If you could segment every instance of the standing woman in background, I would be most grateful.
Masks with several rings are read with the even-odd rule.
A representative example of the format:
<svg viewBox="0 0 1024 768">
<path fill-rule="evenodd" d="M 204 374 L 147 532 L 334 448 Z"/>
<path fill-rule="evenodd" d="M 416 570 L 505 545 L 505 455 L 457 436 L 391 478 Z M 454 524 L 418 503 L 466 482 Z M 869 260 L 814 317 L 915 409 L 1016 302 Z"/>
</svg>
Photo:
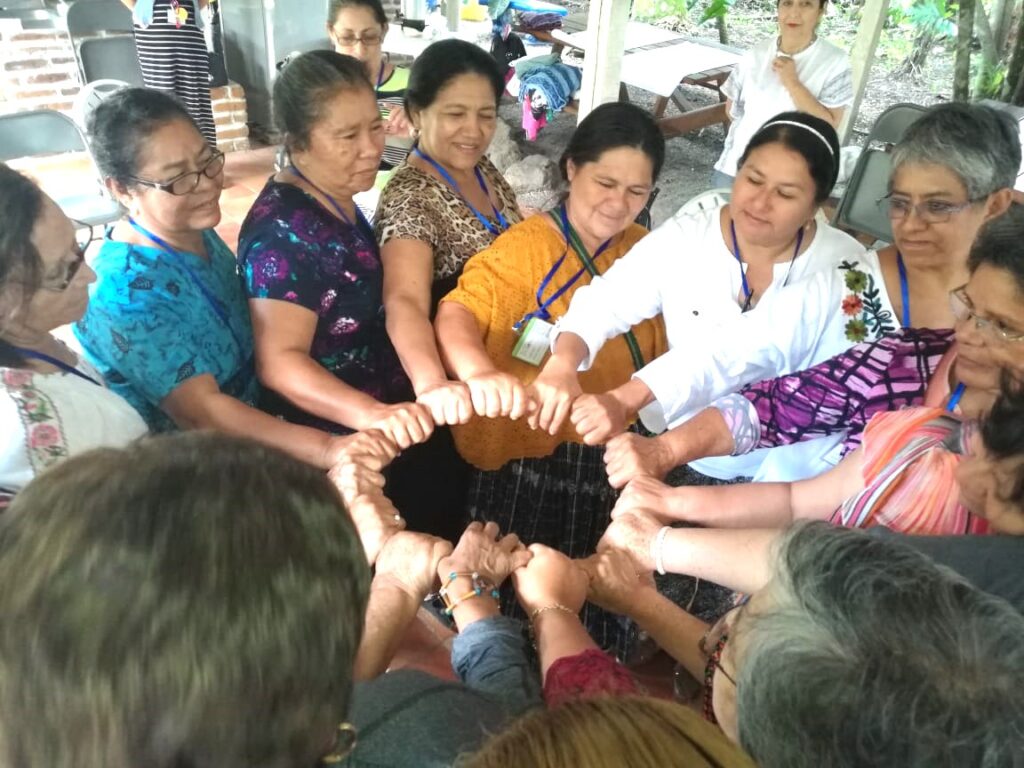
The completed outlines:
<svg viewBox="0 0 1024 768">
<path fill-rule="evenodd" d="M 146 87 L 171 93 L 183 104 L 209 145 L 216 149 L 217 143 L 210 94 L 209 55 L 203 29 L 204 25 L 203 14 L 208 9 L 210 0 L 121 0 L 124 5 L 132 10 L 135 40 L 143 82 Z"/>
<path fill-rule="evenodd" d="M 409 78 L 409 69 L 392 64 L 382 51 L 382 44 L 388 30 L 387 17 L 380 0 L 330 0 L 328 7 L 327 31 L 336 52 L 356 58 L 361 62 L 374 89 L 385 132 L 385 148 L 375 186 L 382 189 L 394 168 L 406 158 L 412 146 L 412 125 L 406 115 L 404 101 Z"/>
</svg>

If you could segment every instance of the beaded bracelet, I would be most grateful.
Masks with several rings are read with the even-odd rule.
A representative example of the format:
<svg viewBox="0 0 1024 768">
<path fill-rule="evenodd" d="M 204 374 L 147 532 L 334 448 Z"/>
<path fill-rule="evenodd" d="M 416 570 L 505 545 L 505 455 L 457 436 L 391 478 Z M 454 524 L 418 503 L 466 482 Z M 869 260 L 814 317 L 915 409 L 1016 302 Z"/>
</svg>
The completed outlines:
<svg viewBox="0 0 1024 768">
<path fill-rule="evenodd" d="M 457 572 L 453 571 L 448 576 L 446 583 L 438 592 L 445 605 L 445 614 L 450 616 L 455 608 L 464 601 L 470 598 L 487 594 L 497 601 L 500 595 L 497 588 L 483 579 L 478 572 Z M 460 577 L 471 578 L 471 590 L 453 599 L 450 590 L 453 582 Z"/>
</svg>

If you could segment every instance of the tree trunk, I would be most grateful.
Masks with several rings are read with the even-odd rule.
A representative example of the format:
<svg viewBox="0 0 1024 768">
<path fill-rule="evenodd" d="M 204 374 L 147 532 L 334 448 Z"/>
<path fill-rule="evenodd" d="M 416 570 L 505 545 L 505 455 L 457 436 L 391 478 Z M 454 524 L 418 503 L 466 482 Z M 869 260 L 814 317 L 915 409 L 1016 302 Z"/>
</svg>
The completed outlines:
<svg viewBox="0 0 1024 768">
<path fill-rule="evenodd" d="M 938 38 L 937 30 L 934 25 L 930 25 L 917 34 L 912 51 L 899 66 L 895 72 L 896 76 L 917 76 L 922 72 L 928 57 Z"/>
<path fill-rule="evenodd" d="M 974 26 L 975 0 L 960 0 L 957 24 L 957 38 L 955 54 L 953 93 L 953 101 L 967 101 L 970 95 L 970 64 L 972 33 Z"/>
<path fill-rule="evenodd" d="M 989 16 L 994 45 L 997 52 L 1002 54 L 1008 41 L 1012 23 L 1015 0 L 993 0 Z"/>
<path fill-rule="evenodd" d="M 975 6 L 974 21 L 974 29 L 979 39 L 981 51 L 981 60 L 978 67 L 973 92 L 976 97 L 991 97 L 996 95 L 997 91 L 990 90 L 992 79 L 998 65 L 998 51 L 995 44 L 993 33 L 989 19 L 985 12 L 983 4 Z"/>
<path fill-rule="evenodd" d="M 1024 12 L 1021 12 L 1018 18 L 1018 24 L 1016 32 L 1016 38 L 1002 94 L 1003 98 L 1017 104 L 1016 93 L 1021 77 L 1021 72 L 1024 67 Z"/>
<path fill-rule="evenodd" d="M 718 32 L 720 44 L 729 45 L 729 38 L 725 15 L 721 15 L 716 18 L 716 27 Z"/>
</svg>

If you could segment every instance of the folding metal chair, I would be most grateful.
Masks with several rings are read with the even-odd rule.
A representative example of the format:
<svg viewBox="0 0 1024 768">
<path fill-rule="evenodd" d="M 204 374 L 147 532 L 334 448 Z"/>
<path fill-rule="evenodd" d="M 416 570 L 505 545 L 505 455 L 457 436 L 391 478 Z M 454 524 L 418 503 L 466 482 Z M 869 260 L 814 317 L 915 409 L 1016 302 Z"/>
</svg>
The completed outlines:
<svg viewBox="0 0 1024 768">
<path fill-rule="evenodd" d="M 37 110 L 0 115 L 0 161 L 38 157 L 68 152 L 84 152 L 88 167 L 87 177 L 82 184 L 75 185 L 71 180 L 62 178 L 61 190 L 46 189 L 69 218 L 91 226 L 100 226 L 118 220 L 122 213 L 120 205 L 109 197 L 104 187 L 84 134 L 75 121 L 66 115 L 52 110 Z"/>
<path fill-rule="evenodd" d="M 833 218 L 833 226 L 866 234 L 886 243 L 891 243 L 893 239 L 891 224 L 886 213 L 878 206 L 878 201 L 887 194 L 891 169 L 891 146 L 900 141 L 908 128 L 925 113 L 926 108 L 913 104 L 897 104 L 884 111 L 875 122 L 865 142 L 865 147 L 858 160 Z"/>
</svg>

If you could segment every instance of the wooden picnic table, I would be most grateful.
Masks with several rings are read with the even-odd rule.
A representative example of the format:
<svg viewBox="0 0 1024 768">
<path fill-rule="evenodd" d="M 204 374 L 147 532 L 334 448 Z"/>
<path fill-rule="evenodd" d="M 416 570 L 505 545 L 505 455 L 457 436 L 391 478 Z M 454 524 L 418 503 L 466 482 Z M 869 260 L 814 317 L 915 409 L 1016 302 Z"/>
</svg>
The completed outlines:
<svg viewBox="0 0 1024 768">
<path fill-rule="evenodd" d="M 663 133 L 667 136 L 676 136 L 717 123 L 727 125 L 728 119 L 721 87 L 731 74 L 734 63 L 725 63 L 683 75 L 669 95 L 658 94 L 652 111 Z M 627 31 L 627 47 L 629 33 L 636 30 L 638 38 L 645 33 L 654 37 L 654 42 L 625 48 L 627 56 L 686 44 L 691 55 L 695 46 L 716 52 L 725 52 L 738 58 L 740 49 L 671 32 L 631 21 Z M 571 14 L 564 19 L 562 30 L 544 31 L 517 30 L 532 35 L 538 40 L 552 45 L 552 53 L 559 54 L 567 48 L 585 52 L 585 44 L 581 38 L 586 26 L 586 14 Z M 686 97 L 683 85 L 702 87 L 717 93 L 719 103 L 697 108 Z M 670 101 L 675 104 L 682 114 L 666 118 L 664 114 Z M 620 86 L 620 99 L 628 100 L 625 80 Z M 629 83 L 648 90 L 638 83 Z M 721 55 L 715 56 L 711 58 L 722 59 Z"/>
</svg>

